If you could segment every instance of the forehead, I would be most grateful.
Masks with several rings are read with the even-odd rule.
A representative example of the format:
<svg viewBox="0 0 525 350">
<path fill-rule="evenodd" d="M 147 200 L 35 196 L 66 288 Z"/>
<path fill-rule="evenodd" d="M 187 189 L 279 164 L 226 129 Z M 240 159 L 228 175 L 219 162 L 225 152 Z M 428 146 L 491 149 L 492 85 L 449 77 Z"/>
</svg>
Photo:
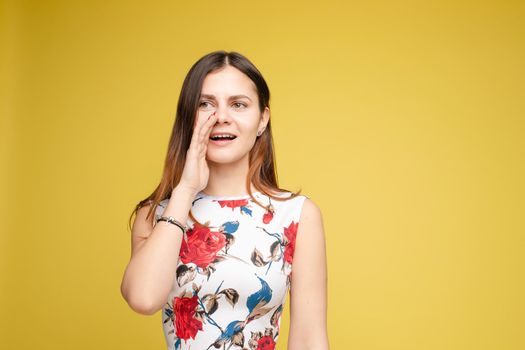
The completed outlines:
<svg viewBox="0 0 525 350">
<path fill-rule="evenodd" d="M 246 75 L 236 68 L 231 66 L 226 66 L 220 70 L 209 73 L 204 80 L 203 83 L 201 94 L 211 94 L 217 96 L 228 96 L 232 95 L 245 94 L 253 97 L 257 95 L 256 87 L 252 80 Z"/>
</svg>

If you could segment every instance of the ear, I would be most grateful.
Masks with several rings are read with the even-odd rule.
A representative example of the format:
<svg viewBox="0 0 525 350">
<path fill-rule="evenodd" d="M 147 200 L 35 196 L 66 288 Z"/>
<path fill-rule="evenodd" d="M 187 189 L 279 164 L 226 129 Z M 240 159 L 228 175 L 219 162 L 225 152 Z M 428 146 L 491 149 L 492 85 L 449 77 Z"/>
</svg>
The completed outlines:
<svg viewBox="0 0 525 350">
<path fill-rule="evenodd" d="M 258 128 L 258 130 L 262 130 L 261 131 L 265 129 L 267 124 L 268 124 L 270 117 L 270 111 L 268 107 L 265 107 L 265 109 L 262 114 L 261 117 Z"/>
</svg>

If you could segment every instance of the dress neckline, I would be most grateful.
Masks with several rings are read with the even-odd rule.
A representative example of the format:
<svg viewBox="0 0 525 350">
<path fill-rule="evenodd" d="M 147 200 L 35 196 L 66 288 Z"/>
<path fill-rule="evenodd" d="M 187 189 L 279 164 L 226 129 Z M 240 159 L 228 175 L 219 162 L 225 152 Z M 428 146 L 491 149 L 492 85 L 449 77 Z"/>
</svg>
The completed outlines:
<svg viewBox="0 0 525 350">
<path fill-rule="evenodd" d="M 210 199 L 226 200 L 245 199 L 251 198 L 250 194 L 231 196 L 224 196 L 210 195 L 205 193 L 201 191 L 199 191 L 197 195 L 198 197 L 202 197 Z M 261 195 L 261 191 L 252 192 L 252 196 L 257 196 Z"/>
</svg>

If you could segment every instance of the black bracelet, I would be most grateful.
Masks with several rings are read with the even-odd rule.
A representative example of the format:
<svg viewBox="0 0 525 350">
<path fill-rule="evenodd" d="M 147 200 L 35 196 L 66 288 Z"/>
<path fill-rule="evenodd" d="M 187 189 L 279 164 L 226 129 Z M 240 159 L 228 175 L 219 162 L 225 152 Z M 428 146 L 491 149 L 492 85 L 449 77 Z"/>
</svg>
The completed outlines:
<svg viewBox="0 0 525 350">
<path fill-rule="evenodd" d="M 183 232 L 183 234 L 185 234 L 187 230 L 186 226 L 181 223 L 171 216 L 170 217 L 162 216 L 156 220 L 157 224 L 159 221 L 164 221 L 168 224 L 172 224 L 178 226 Z"/>
</svg>

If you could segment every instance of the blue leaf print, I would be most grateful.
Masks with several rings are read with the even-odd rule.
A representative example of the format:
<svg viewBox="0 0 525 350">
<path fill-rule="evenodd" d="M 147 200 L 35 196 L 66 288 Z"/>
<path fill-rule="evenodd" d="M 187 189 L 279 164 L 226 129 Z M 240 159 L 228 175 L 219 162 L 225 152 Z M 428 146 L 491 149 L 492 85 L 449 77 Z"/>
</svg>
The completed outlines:
<svg viewBox="0 0 525 350">
<path fill-rule="evenodd" d="M 259 305 L 260 306 L 267 304 L 271 299 L 272 295 L 272 291 L 266 281 L 265 281 L 258 276 L 257 277 L 262 284 L 262 288 L 258 291 L 249 296 L 247 300 L 247 306 L 250 313 Z"/>
<path fill-rule="evenodd" d="M 245 206 L 241 206 L 240 208 L 241 212 L 245 212 L 249 215 L 252 216 L 252 210 Z"/>
<path fill-rule="evenodd" d="M 227 337 L 227 339 L 231 339 L 232 336 L 236 333 L 243 330 L 245 325 L 245 321 L 231 321 L 226 328 L 226 329 L 219 339 L 222 338 Z"/>
<path fill-rule="evenodd" d="M 173 310 L 170 306 L 170 308 L 166 308 L 164 309 L 164 313 L 170 320 L 173 316 Z"/>
<path fill-rule="evenodd" d="M 222 230 L 223 232 L 231 234 L 237 231 L 239 226 L 239 221 L 231 221 L 224 223 L 222 226 Z"/>
<path fill-rule="evenodd" d="M 212 346 L 216 348 L 218 348 L 223 345 L 224 345 L 224 347 L 227 342 L 231 342 L 233 337 L 238 333 L 243 331 L 244 327 L 246 326 L 246 322 L 244 321 L 233 321 L 228 324 L 228 325 L 226 329 L 207 349 L 211 348 Z"/>
</svg>

